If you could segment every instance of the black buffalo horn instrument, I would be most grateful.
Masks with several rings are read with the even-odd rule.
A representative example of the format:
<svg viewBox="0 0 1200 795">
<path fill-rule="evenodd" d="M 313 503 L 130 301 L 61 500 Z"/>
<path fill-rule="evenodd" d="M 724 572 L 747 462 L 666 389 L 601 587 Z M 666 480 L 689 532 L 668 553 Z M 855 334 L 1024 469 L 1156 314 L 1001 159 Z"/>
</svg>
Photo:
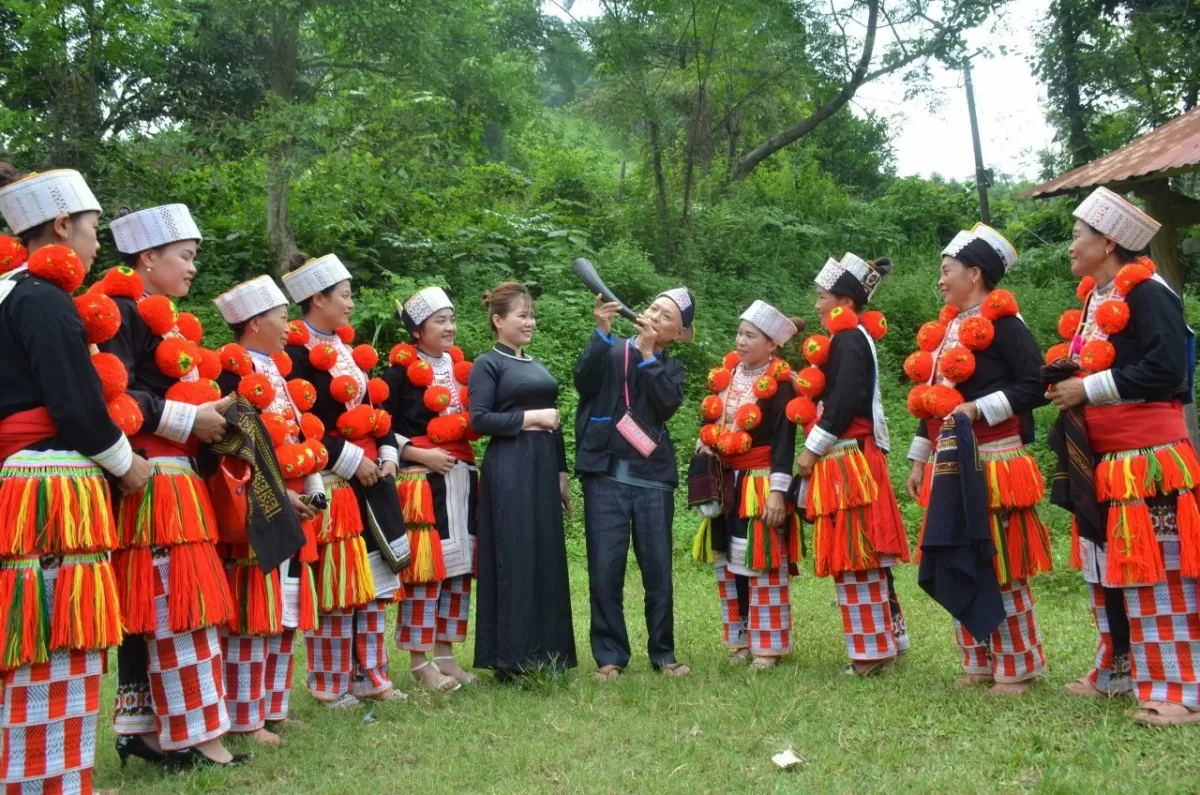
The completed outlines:
<svg viewBox="0 0 1200 795">
<path fill-rule="evenodd" d="M 615 303 L 619 304 L 619 314 L 632 321 L 636 321 L 638 315 L 623 303 L 604 282 L 597 272 L 592 262 L 585 258 L 576 258 L 571 265 L 572 272 L 586 284 L 593 295 L 599 294 L 605 302 Z"/>
</svg>

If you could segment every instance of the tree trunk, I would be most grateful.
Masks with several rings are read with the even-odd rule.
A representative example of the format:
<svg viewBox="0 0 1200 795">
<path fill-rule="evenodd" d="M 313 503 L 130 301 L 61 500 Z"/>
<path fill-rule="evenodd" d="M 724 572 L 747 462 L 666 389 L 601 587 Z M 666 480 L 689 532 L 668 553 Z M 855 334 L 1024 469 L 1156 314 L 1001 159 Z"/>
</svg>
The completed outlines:
<svg viewBox="0 0 1200 795">
<path fill-rule="evenodd" d="M 757 146 L 741 158 L 735 176 L 739 180 L 743 179 L 766 159 L 810 133 L 849 102 L 866 78 L 871 61 L 876 37 L 880 0 L 868 0 L 869 13 L 863 50 L 856 68 L 842 88 L 833 99 L 818 108 L 806 119 Z"/>
<path fill-rule="evenodd" d="M 669 211 L 667 187 L 663 165 L 663 158 L 660 129 L 658 121 L 648 121 L 652 151 L 652 163 L 656 187 L 656 203 L 660 228 L 667 243 L 667 250 L 671 249 L 670 242 L 672 238 Z"/>
<path fill-rule="evenodd" d="M 300 18 L 304 11 L 298 7 L 291 13 L 281 5 L 276 11 L 271 34 L 272 56 L 270 71 L 271 101 L 273 109 L 283 121 L 267 153 L 268 199 L 267 216 L 267 233 L 270 250 L 280 273 L 287 272 L 292 256 L 298 251 L 290 221 L 289 194 L 297 145 L 286 121 L 286 108 L 294 96 Z"/>
<path fill-rule="evenodd" d="M 1062 52 L 1064 80 L 1064 114 L 1067 118 L 1068 144 L 1072 168 L 1085 164 L 1093 159 L 1092 148 L 1087 136 L 1084 111 L 1080 94 L 1079 30 L 1076 21 L 1073 0 L 1059 0 L 1054 7 Z"/>
</svg>

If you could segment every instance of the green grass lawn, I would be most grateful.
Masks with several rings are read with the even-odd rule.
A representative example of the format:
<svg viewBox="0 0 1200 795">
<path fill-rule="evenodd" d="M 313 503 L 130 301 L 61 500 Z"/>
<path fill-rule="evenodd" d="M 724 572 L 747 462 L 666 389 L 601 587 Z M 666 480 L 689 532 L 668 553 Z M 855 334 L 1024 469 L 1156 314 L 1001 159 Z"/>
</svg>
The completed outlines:
<svg viewBox="0 0 1200 795">
<path fill-rule="evenodd" d="M 1157 730 L 1127 720 L 1133 702 L 1073 699 L 1062 693 L 1062 685 L 1087 671 L 1094 652 L 1094 633 L 1083 585 L 1060 549 L 1060 570 L 1034 586 L 1050 667 L 1046 680 L 1024 699 L 1006 700 L 951 686 L 959 663 L 949 619 L 915 584 L 915 566 L 901 568 L 898 578 L 914 648 L 893 670 L 867 681 L 845 676 L 840 620 L 832 583 L 805 573 L 793 580 L 794 652 L 776 670 L 757 674 L 727 665 L 720 638 L 719 608 L 712 573 L 688 560 L 690 516 L 681 516 L 677 529 L 676 630 L 678 654 L 695 669 L 691 679 L 673 680 L 654 674 L 640 652 L 646 640 L 640 610 L 642 592 L 632 560 L 626 596 L 635 656 L 630 672 L 615 683 L 595 684 L 587 640 L 588 614 L 586 571 L 578 538 L 571 543 L 575 632 L 582 666 L 572 676 L 515 686 L 497 685 L 486 675 L 475 685 L 445 696 L 414 691 L 403 659 L 394 652 L 395 680 L 413 696 L 409 703 L 376 707 L 370 716 L 320 709 L 303 686 L 303 659 L 298 653 L 293 713 L 305 725 L 286 732 L 287 747 L 272 750 L 231 739 L 234 752 L 252 752 L 251 764 L 237 771 L 170 774 L 131 758 L 129 768 L 120 770 L 109 726 L 112 681 L 102 713 L 97 786 L 132 793 L 211 791 L 357 793 L 496 792 L 709 792 L 778 790 L 788 792 L 1200 792 L 1200 729 Z M 769 758 L 789 746 L 807 763 L 791 772 L 780 772 Z M 459 655 L 470 663 L 470 644 Z"/>
</svg>

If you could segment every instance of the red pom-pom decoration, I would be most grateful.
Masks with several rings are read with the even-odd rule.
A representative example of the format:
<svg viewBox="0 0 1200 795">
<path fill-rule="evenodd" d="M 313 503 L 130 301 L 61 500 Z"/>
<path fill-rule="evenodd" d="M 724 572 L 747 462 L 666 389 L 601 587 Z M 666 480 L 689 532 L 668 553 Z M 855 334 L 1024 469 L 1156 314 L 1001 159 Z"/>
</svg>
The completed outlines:
<svg viewBox="0 0 1200 795">
<path fill-rule="evenodd" d="M 463 411 L 469 411 L 469 390 L 467 386 L 461 386 L 458 390 L 459 398 Z"/>
<path fill-rule="evenodd" d="M 1094 340 L 1084 345 L 1081 351 L 1079 359 L 1080 366 L 1089 373 L 1097 373 L 1109 369 L 1115 360 L 1116 351 L 1113 345 L 1106 340 Z"/>
<path fill-rule="evenodd" d="M 944 305 L 939 312 L 937 323 L 947 327 L 951 321 L 956 318 L 960 311 L 959 307 L 952 305 Z"/>
<path fill-rule="evenodd" d="M 1058 321 L 1057 326 L 1057 331 L 1060 337 L 1065 340 L 1070 340 L 1074 337 L 1082 318 L 1082 310 L 1074 308 L 1063 312 Z"/>
<path fill-rule="evenodd" d="M 973 316 L 962 321 L 958 330 L 959 344 L 971 351 L 980 351 L 986 349 L 992 344 L 995 334 L 994 323 L 983 316 Z"/>
<path fill-rule="evenodd" d="M 221 399 L 220 388 L 216 381 L 205 379 L 194 381 L 180 381 L 170 387 L 165 394 L 166 399 L 193 405 L 199 405 Z"/>
<path fill-rule="evenodd" d="M 310 339 L 310 333 L 306 324 L 301 320 L 293 320 L 288 323 L 288 329 L 287 344 L 295 346 L 306 346 Z"/>
<path fill-rule="evenodd" d="M 318 343 L 309 349 L 309 359 L 312 366 L 319 370 L 327 372 L 331 370 L 335 365 L 337 361 L 338 355 L 337 349 L 330 343 Z"/>
<path fill-rule="evenodd" d="M 976 365 L 975 356 L 971 351 L 962 346 L 956 346 L 943 351 L 939 361 L 939 369 L 943 377 L 955 384 L 968 380 L 974 373 Z"/>
<path fill-rule="evenodd" d="M 356 379 L 351 376 L 343 375 L 332 379 L 330 386 L 330 393 L 334 400 L 343 403 L 349 403 L 359 397 L 360 392 L 360 388 Z"/>
<path fill-rule="evenodd" d="M 710 370 L 707 377 L 707 383 L 710 390 L 715 393 L 719 393 L 727 389 L 732 379 L 732 372 L 722 367 Z"/>
<path fill-rule="evenodd" d="M 124 393 L 128 385 L 128 372 L 120 359 L 113 354 L 101 352 L 92 355 L 91 360 L 101 383 L 103 399 L 107 403 Z"/>
<path fill-rule="evenodd" d="M 197 371 L 200 378 L 208 380 L 214 380 L 219 377 L 222 369 L 220 358 L 217 353 L 209 349 L 202 347 L 198 349 L 198 360 Z"/>
<path fill-rule="evenodd" d="M 770 377 L 780 382 L 788 380 L 792 378 L 792 368 L 787 362 L 780 359 L 773 359 L 769 364 L 766 373 Z"/>
<path fill-rule="evenodd" d="M 408 366 L 406 373 L 410 383 L 419 388 L 426 388 L 433 384 L 434 378 L 434 372 L 430 364 L 422 359 L 418 359 Z"/>
<path fill-rule="evenodd" d="M 750 434 L 744 431 L 722 433 L 718 439 L 717 446 L 718 452 L 725 456 L 742 455 L 749 452 L 753 446 L 753 442 Z"/>
<path fill-rule="evenodd" d="M 314 385 L 310 382 L 306 380 L 297 378 L 288 381 L 287 386 L 289 394 L 293 402 L 299 411 L 303 412 L 311 410 L 315 403 L 317 398 L 317 394 Z"/>
<path fill-rule="evenodd" d="M 140 276 L 135 270 L 127 266 L 122 265 L 109 269 L 93 288 L 113 298 L 120 297 L 128 298 L 135 301 L 140 301 L 144 293 L 144 286 Z"/>
<path fill-rule="evenodd" d="M 157 347 L 155 351 L 155 362 L 161 372 L 171 378 L 181 378 L 193 370 L 198 362 L 198 347 L 186 340 L 174 336 L 163 340 Z"/>
<path fill-rule="evenodd" d="M 28 253 L 26 248 L 17 238 L 5 235 L 0 235 L 0 274 L 6 273 L 19 267 L 27 260 Z"/>
<path fill-rule="evenodd" d="M 1002 289 L 995 289 L 984 300 L 980 308 L 981 315 L 993 322 L 1004 317 L 1016 316 L 1020 311 L 1015 297 L 1010 291 Z"/>
<path fill-rule="evenodd" d="M 167 334 L 174 329 L 178 318 L 177 310 L 173 302 L 165 296 L 158 295 L 147 297 L 139 301 L 137 307 L 138 314 L 147 325 L 152 334 L 160 336 Z"/>
<path fill-rule="evenodd" d="M 816 418 L 817 410 L 816 404 L 809 398 L 801 396 L 790 400 L 785 408 L 785 412 L 788 419 L 795 424 L 802 427 L 806 426 Z"/>
<path fill-rule="evenodd" d="M 886 334 L 888 330 L 888 326 L 886 318 L 883 313 L 876 310 L 870 310 L 860 315 L 860 322 L 866 329 L 873 340 L 878 341 L 882 339 Z"/>
<path fill-rule="evenodd" d="M 1076 297 L 1081 303 L 1085 302 L 1087 298 L 1095 288 L 1096 284 L 1095 279 L 1090 276 L 1084 276 L 1081 280 L 1076 290 Z"/>
<path fill-rule="evenodd" d="M 714 422 L 721 418 L 723 410 L 723 403 L 718 395 L 709 395 L 701 402 L 701 418 L 707 422 Z"/>
<path fill-rule="evenodd" d="M 276 395 L 275 390 L 271 383 L 270 379 L 266 374 L 252 373 L 243 377 L 238 384 L 238 392 L 250 402 L 252 406 L 262 412 L 274 402 Z"/>
<path fill-rule="evenodd" d="M 427 425 L 426 431 L 431 441 L 437 444 L 453 443 L 462 439 L 466 431 L 466 427 L 464 424 L 465 416 L 460 414 L 434 417 Z"/>
<path fill-rule="evenodd" d="M 1117 289 L 1122 296 L 1127 296 L 1138 285 L 1152 278 L 1152 272 L 1146 266 L 1136 263 L 1122 267 L 1117 273 L 1115 280 Z"/>
<path fill-rule="evenodd" d="M 32 276 L 57 286 L 68 293 L 73 293 L 81 286 L 87 271 L 82 261 L 74 251 L 65 245 L 53 244 L 39 249 L 27 258 L 28 271 Z"/>
<path fill-rule="evenodd" d="M 280 376 L 286 379 L 290 376 L 293 369 L 293 363 L 290 355 L 282 351 L 270 355 Z"/>
<path fill-rule="evenodd" d="M 386 381 L 380 378 L 373 378 L 368 381 L 367 387 L 368 389 L 368 398 L 372 405 L 378 406 L 387 401 L 390 395 L 390 388 Z"/>
<path fill-rule="evenodd" d="M 909 391 L 906 402 L 908 412 L 913 416 L 919 419 L 927 419 L 924 397 L 931 387 L 925 384 L 919 384 Z"/>
<path fill-rule="evenodd" d="M 439 385 L 428 387 L 424 393 L 423 400 L 424 404 L 427 409 L 435 414 L 439 414 L 447 409 L 450 405 L 452 401 L 452 396 L 450 391 L 447 387 Z"/>
<path fill-rule="evenodd" d="M 116 426 L 127 436 L 133 436 L 139 432 L 144 422 L 144 417 L 136 400 L 130 395 L 123 393 L 107 403 L 108 414 Z"/>
<path fill-rule="evenodd" d="M 111 298 L 101 293 L 87 293 L 74 299 L 76 309 L 84 325 L 88 343 L 97 345 L 112 339 L 120 327 L 121 319 L 119 308 Z"/>
<path fill-rule="evenodd" d="M 810 366 L 802 369 L 795 376 L 795 386 L 798 393 L 803 396 L 814 400 L 821 395 L 826 385 L 826 378 L 823 372 L 818 368 Z"/>
<path fill-rule="evenodd" d="M 328 464 L 329 460 L 329 456 L 328 451 L 324 444 L 315 438 L 307 440 L 306 445 L 313 456 L 313 472 L 319 472 L 324 470 Z"/>
<path fill-rule="evenodd" d="M 734 371 L 740 362 L 740 355 L 735 351 L 730 351 L 723 357 L 722 366 L 725 370 Z"/>
<path fill-rule="evenodd" d="M 468 361 L 463 360 L 454 363 L 453 368 L 454 377 L 457 382 L 465 386 L 469 383 L 469 377 L 473 367 L 473 363 Z"/>
<path fill-rule="evenodd" d="M 814 335 L 807 338 L 803 344 L 803 353 L 806 360 L 813 366 L 820 367 L 827 363 L 829 356 L 829 350 L 831 342 L 829 337 L 822 335 Z"/>
<path fill-rule="evenodd" d="M 1124 301 L 1110 300 L 1102 303 L 1096 308 L 1095 319 L 1098 328 L 1106 334 L 1111 335 L 1117 334 L 1125 329 L 1130 319 L 1130 311 L 1128 306 Z"/>
<path fill-rule="evenodd" d="M 367 344 L 362 344 L 352 349 L 352 357 L 358 367 L 363 370 L 368 372 L 375 367 L 379 360 L 379 354 L 373 347 Z"/>
<path fill-rule="evenodd" d="M 288 420 L 281 414 L 274 412 L 266 412 L 261 414 L 261 418 L 271 439 L 273 446 L 278 447 L 285 443 L 290 429 Z"/>
<path fill-rule="evenodd" d="M 399 343 L 392 348 L 389 354 L 389 361 L 392 365 L 407 368 L 418 358 L 417 350 L 414 346 L 408 343 Z"/>
<path fill-rule="evenodd" d="M 753 392 L 757 399 L 762 400 L 768 400 L 776 394 L 778 389 L 778 383 L 775 378 L 765 374 L 754 381 L 753 388 Z"/>
<path fill-rule="evenodd" d="M 351 325 L 347 325 L 335 329 L 335 334 L 343 344 L 349 345 L 353 342 L 355 335 L 355 328 Z"/>
<path fill-rule="evenodd" d="M 736 411 L 734 419 L 736 426 L 747 431 L 755 429 L 761 424 L 763 416 L 762 411 L 756 404 L 745 404 Z"/>
<path fill-rule="evenodd" d="M 309 412 L 304 412 L 300 418 L 300 427 L 303 434 L 306 439 L 322 439 L 325 433 L 325 428 L 324 424 L 316 415 Z"/>
<path fill-rule="evenodd" d="M 288 480 L 293 480 L 304 477 L 311 473 L 313 465 L 312 453 L 305 445 L 297 444 L 283 444 L 276 447 L 276 454 L 283 477 Z"/>
<path fill-rule="evenodd" d="M 376 438 L 381 438 L 386 436 L 391 432 L 392 420 L 390 413 L 384 410 L 377 410 L 373 433 Z"/>
<path fill-rule="evenodd" d="M 1060 359 L 1065 359 L 1070 357 L 1070 353 L 1071 347 L 1070 343 L 1063 342 L 1053 345 L 1046 351 L 1045 360 L 1048 364 L 1056 361 Z"/>
<path fill-rule="evenodd" d="M 841 306 L 838 306 L 831 310 L 827 319 L 827 328 L 833 334 L 853 329 L 857 327 L 859 322 L 857 314 L 854 311 Z"/>
<path fill-rule="evenodd" d="M 337 430 L 345 439 L 358 439 L 367 436 L 373 431 L 377 416 L 375 410 L 365 404 L 361 404 L 339 415 L 337 422 Z"/>
<path fill-rule="evenodd" d="M 711 448 L 715 448 L 720 436 L 723 431 L 722 427 L 716 424 L 706 424 L 700 428 L 699 438 L 701 443 Z"/>
<path fill-rule="evenodd" d="M 910 380 L 919 384 L 925 384 L 933 375 L 934 363 L 932 354 L 927 351 L 916 351 L 909 355 L 904 362 L 904 371 Z"/>
<path fill-rule="evenodd" d="M 962 395 L 955 389 L 939 383 L 928 388 L 922 395 L 922 403 L 926 417 L 940 419 L 946 417 L 958 406 L 963 402 Z"/>
<path fill-rule="evenodd" d="M 216 351 L 222 369 L 241 377 L 245 377 L 253 372 L 253 363 L 249 352 L 243 347 L 236 343 L 228 343 Z"/>
<path fill-rule="evenodd" d="M 450 347 L 447 352 L 448 352 L 453 363 L 457 364 L 465 361 L 465 355 L 460 347 L 455 345 Z"/>
<path fill-rule="evenodd" d="M 917 336 L 917 343 L 920 350 L 928 352 L 933 352 L 940 346 L 945 336 L 947 329 L 946 325 L 936 322 L 930 321 L 922 325 L 919 330 Z"/>
<path fill-rule="evenodd" d="M 203 336 L 203 327 L 196 315 L 189 312 L 179 312 L 176 322 L 176 327 L 180 334 L 190 341 L 198 345 L 201 343 Z"/>
</svg>

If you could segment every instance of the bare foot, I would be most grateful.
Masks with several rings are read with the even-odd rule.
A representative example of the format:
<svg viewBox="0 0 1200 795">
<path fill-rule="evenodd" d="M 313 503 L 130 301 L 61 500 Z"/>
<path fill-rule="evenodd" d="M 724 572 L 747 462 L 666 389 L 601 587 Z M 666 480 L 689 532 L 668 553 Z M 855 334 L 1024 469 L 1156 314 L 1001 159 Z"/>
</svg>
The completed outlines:
<svg viewBox="0 0 1200 795">
<path fill-rule="evenodd" d="M 599 668 L 595 675 L 596 682 L 603 682 L 616 681 L 620 676 L 623 669 L 619 666 L 610 664 Z"/>
<path fill-rule="evenodd" d="M 750 669 L 754 671 L 764 671 L 774 668 L 778 662 L 778 658 L 774 657 L 759 656 L 755 656 L 750 665 Z"/>
<path fill-rule="evenodd" d="M 225 747 L 220 739 L 216 739 L 201 744 L 195 747 L 199 752 L 209 759 L 218 764 L 227 764 L 233 760 L 233 756 Z"/>
<path fill-rule="evenodd" d="M 994 683 L 994 679 L 992 675 L 988 674 L 965 674 L 956 678 L 954 682 L 955 687 L 964 688 L 980 684 L 990 684 Z"/>
<path fill-rule="evenodd" d="M 734 665 L 741 665 L 748 662 L 751 658 L 751 655 L 748 649 L 743 648 L 737 650 L 732 653 L 729 660 L 729 664 Z"/>
<path fill-rule="evenodd" d="M 993 696 L 1021 696 L 1028 692 L 1032 686 L 1032 682 L 1028 682 L 1005 683 L 995 683 L 992 687 L 988 689 L 987 694 Z"/>
<path fill-rule="evenodd" d="M 274 747 L 282 746 L 284 742 L 281 737 L 265 728 L 264 728 L 248 734 L 248 738 L 260 744 Z"/>
<path fill-rule="evenodd" d="M 378 702 L 405 702 L 409 699 L 407 694 L 394 687 L 392 687 L 378 694 L 360 696 L 360 700 L 366 700 Z"/>
<path fill-rule="evenodd" d="M 293 719 L 289 717 L 286 717 L 280 720 L 269 720 L 268 725 L 278 729 L 295 729 L 304 727 L 305 723 L 301 721 Z"/>
<path fill-rule="evenodd" d="M 691 671 L 690 667 L 685 664 L 677 663 L 671 663 L 660 666 L 660 671 L 663 675 L 673 677 L 686 677 L 690 675 Z"/>
</svg>

